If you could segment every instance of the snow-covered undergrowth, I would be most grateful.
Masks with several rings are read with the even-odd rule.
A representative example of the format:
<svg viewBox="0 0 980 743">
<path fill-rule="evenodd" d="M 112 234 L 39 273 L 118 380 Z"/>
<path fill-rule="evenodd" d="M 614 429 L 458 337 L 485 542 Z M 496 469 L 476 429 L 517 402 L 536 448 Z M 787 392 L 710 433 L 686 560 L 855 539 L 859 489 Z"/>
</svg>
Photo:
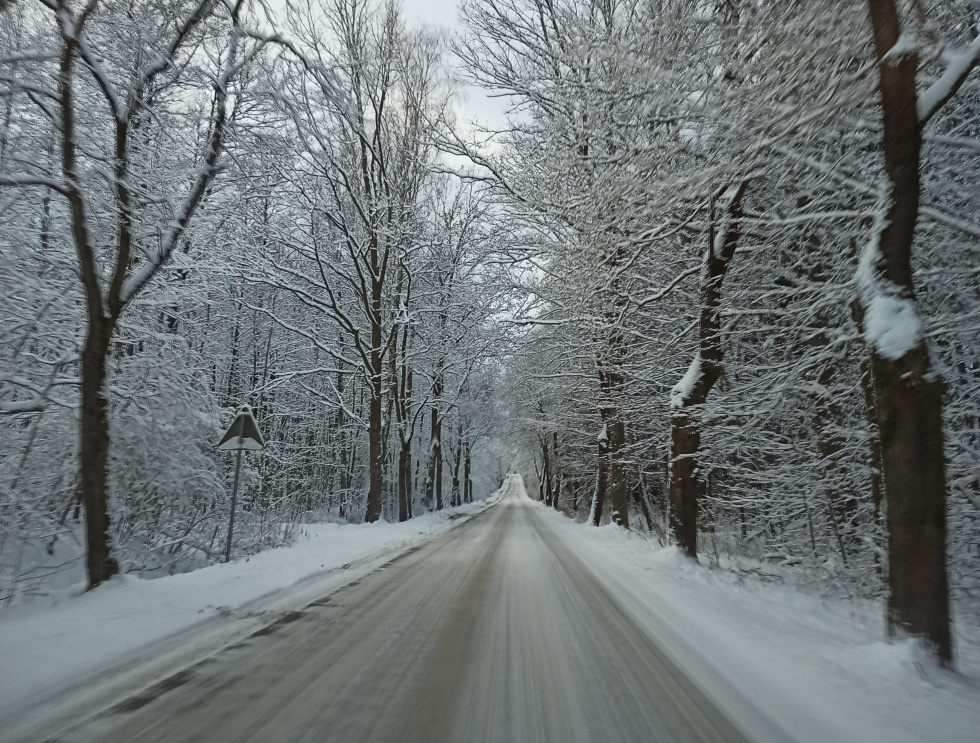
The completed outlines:
<svg viewBox="0 0 980 743">
<path fill-rule="evenodd" d="M 666 650 L 757 740 L 792 738 L 799 741 L 882 743 L 955 742 L 980 741 L 980 629 L 961 620 L 956 626 L 956 673 L 941 671 L 928 661 L 913 641 L 885 642 L 881 605 L 870 601 L 831 600 L 803 593 L 791 588 L 741 577 L 730 571 L 694 564 L 673 547 L 663 548 L 646 538 L 613 525 L 597 528 L 574 522 L 539 503 L 533 502 L 572 549 L 585 560 L 620 604 L 665 646 Z M 762 709 L 776 726 L 776 730 L 751 712 L 750 705 Z"/>
<path fill-rule="evenodd" d="M 363 575 L 377 563 L 449 529 L 496 501 L 490 500 L 419 516 L 406 522 L 351 525 L 326 524 L 304 525 L 291 547 L 267 550 L 251 557 L 154 580 L 121 574 L 94 592 L 84 592 L 84 583 L 13 607 L 0 614 L 0 708 L 12 708 L 75 677 L 92 672 L 158 640 L 219 617 L 226 619 L 297 608 Z"/>
</svg>

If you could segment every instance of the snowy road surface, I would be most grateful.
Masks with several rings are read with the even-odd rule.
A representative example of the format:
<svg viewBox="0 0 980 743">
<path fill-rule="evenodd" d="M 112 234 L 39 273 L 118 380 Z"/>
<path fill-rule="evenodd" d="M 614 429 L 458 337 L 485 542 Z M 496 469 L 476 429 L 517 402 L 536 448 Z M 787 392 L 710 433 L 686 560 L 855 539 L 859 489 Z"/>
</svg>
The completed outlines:
<svg viewBox="0 0 980 743">
<path fill-rule="evenodd" d="M 542 741 L 741 741 L 745 739 L 616 604 L 581 560 L 572 554 L 523 494 L 523 484 L 513 476 L 499 504 L 456 529 L 299 612 L 290 613 L 214 658 L 189 668 L 54 737 L 61 743 L 88 740 L 150 743 L 154 741 L 427 741 L 505 742 Z"/>
</svg>

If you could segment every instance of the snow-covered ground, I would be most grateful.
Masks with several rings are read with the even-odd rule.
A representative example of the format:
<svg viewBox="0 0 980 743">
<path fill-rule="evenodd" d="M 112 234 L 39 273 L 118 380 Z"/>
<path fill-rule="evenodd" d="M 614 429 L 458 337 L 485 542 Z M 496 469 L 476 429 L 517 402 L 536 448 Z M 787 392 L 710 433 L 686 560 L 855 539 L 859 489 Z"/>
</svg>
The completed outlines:
<svg viewBox="0 0 980 743">
<path fill-rule="evenodd" d="M 880 607 L 872 603 L 824 600 L 784 587 L 738 580 L 732 572 L 693 565 L 676 550 L 613 526 L 594 529 L 533 503 L 563 541 L 590 566 L 610 593 L 753 739 L 877 743 L 949 742 L 980 743 L 980 634 L 975 626 L 958 626 L 957 673 L 941 671 L 925 659 L 912 641 L 884 642 Z M 399 553 L 429 539 L 485 507 L 477 504 L 396 524 L 306 526 L 307 535 L 292 547 L 264 552 L 249 559 L 152 581 L 121 577 L 95 592 L 70 591 L 0 613 L 0 719 L 13 710 L 23 719 L 25 708 L 39 720 L 70 704 L 79 705 L 89 684 L 94 704 L 108 698 L 97 689 L 109 681 L 130 692 L 217 647 L 370 572 Z"/>
<path fill-rule="evenodd" d="M 941 670 L 928 661 L 913 641 L 885 642 L 881 607 L 871 602 L 828 601 L 782 586 L 739 581 L 732 572 L 693 565 L 677 548 L 662 548 L 650 540 L 612 525 L 596 528 L 573 521 L 535 501 L 535 505 L 571 548 L 588 563 L 617 601 L 664 646 L 665 650 L 756 740 L 779 739 L 784 732 L 799 742 L 922 743 L 980 743 L 980 634 L 975 626 L 958 625 L 956 673 Z M 750 711 L 752 706 L 763 709 L 780 730 L 774 730 Z"/>
<path fill-rule="evenodd" d="M 323 524 L 304 526 L 298 540 L 291 547 L 268 550 L 248 558 L 159 579 L 143 580 L 129 576 L 117 576 L 95 592 L 85 592 L 83 585 L 0 612 L 0 716 L 63 690 L 94 681 L 84 676 L 107 668 L 106 675 L 120 675 L 160 655 L 190 656 L 246 632 L 280 612 L 295 609 L 358 578 L 394 556 L 449 529 L 492 503 L 493 499 L 424 515 L 406 522 L 351 525 Z"/>
</svg>

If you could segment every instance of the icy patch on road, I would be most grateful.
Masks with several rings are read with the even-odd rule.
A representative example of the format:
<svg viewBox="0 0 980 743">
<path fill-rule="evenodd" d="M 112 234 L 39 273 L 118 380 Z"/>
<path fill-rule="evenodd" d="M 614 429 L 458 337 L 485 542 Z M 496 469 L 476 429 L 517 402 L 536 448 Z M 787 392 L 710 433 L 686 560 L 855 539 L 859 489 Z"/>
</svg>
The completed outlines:
<svg viewBox="0 0 980 743">
<path fill-rule="evenodd" d="M 190 572 L 146 581 L 129 575 L 117 576 L 94 592 L 84 592 L 84 584 L 7 609 L 0 616 L 0 705 L 7 710 L 73 677 L 99 669 L 140 648 L 213 617 L 227 618 L 246 613 L 295 607 L 316 598 L 326 584 L 316 578 L 334 571 L 332 591 L 358 576 L 351 566 L 393 555 L 432 538 L 481 511 L 496 500 L 489 500 L 429 514 L 404 522 L 351 525 L 325 524 L 302 525 L 294 545 Z"/>
<path fill-rule="evenodd" d="M 676 547 L 662 548 L 650 540 L 615 526 L 597 528 L 575 522 L 534 501 L 537 509 L 571 549 L 587 563 L 619 603 L 718 704 L 755 741 L 784 739 L 865 743 L 957 743 L 980 740 L 980 637 L 977 627 L 960 622 L 957 628 L 957 673 L 941 671 L 928 661 L 913 641 L 886 642 L 881 607 L 874 602 L 827 600 L 783 587 L 740 580 L 734 573 L 691 563 Z M 763 712 L 754 716 L 750 706 Z"/>
</svg>

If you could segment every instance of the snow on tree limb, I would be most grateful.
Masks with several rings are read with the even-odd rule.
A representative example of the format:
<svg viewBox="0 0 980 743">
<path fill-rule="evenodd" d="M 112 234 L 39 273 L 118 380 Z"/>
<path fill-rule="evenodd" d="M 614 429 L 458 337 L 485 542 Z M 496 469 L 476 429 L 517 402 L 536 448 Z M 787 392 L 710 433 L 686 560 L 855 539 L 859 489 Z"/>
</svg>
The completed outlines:
<svg viewBox="0 0 980 743">
<path fill-rule="evenodd" d="M 932 85 L 919 95 L 917 108 L 920 124 L 924 126 L 957 92 L 973 70 L 980 62 L 980 35 L 978 35 L 968 47 L 952 57 L 943 74 Z"/>
<path fill-rule="evenodd" d="M 696 352 L 684 376 L 672 389 L 670 395 L 670 405 L 672 409 L 676 410 L 684 407 L 694 388 L 701 375 L 701 354 Z"/>
<path fill-rule="evenodd" d="M 864 330 L 866 343 L 884 358 L 898 359 L 919 345 L 923 338 L 923 328 L 914 297 L 910 296 L 900 287 L 886 280 L 882 274 L 879 265 L 882 258 L 878 243 L 885 212 L 880 206 L 876 214 L 871 236 L 862 251 L 855 279 L 861 301 L 865 311 Z"/>
<path fill-rule="evenodd" d="M 233 27 L 229 35 L 229 46 L 228 55 L 221 73 L 213 85 L 215 96 L 213 127 L 207 142 L 204 160 L 192 184 L 159 247 L 152 256 L 142 264 L 122 282 L 118 297 L 119 305 L 124 306 L 149 282 L 169 259 L 189 224 L 218 170 L 218 161 L 224 145 L 224 138 L 229 121 L 227 107 L 230 80 L 238 69 L 238 44 L 242 35 L 236 14 L 232 17 Z"/>
<path fill-rule="evenodd" d="M 920 344 L 922 337 L 922 323 L 913 299 L 890 294 L 879 294 L 872 296 L 866 307 L 865 324 L 865 333 L 867 341 L 877 352 L 880 356 L 891 359 L 898 359 Z"/>
</svg>

